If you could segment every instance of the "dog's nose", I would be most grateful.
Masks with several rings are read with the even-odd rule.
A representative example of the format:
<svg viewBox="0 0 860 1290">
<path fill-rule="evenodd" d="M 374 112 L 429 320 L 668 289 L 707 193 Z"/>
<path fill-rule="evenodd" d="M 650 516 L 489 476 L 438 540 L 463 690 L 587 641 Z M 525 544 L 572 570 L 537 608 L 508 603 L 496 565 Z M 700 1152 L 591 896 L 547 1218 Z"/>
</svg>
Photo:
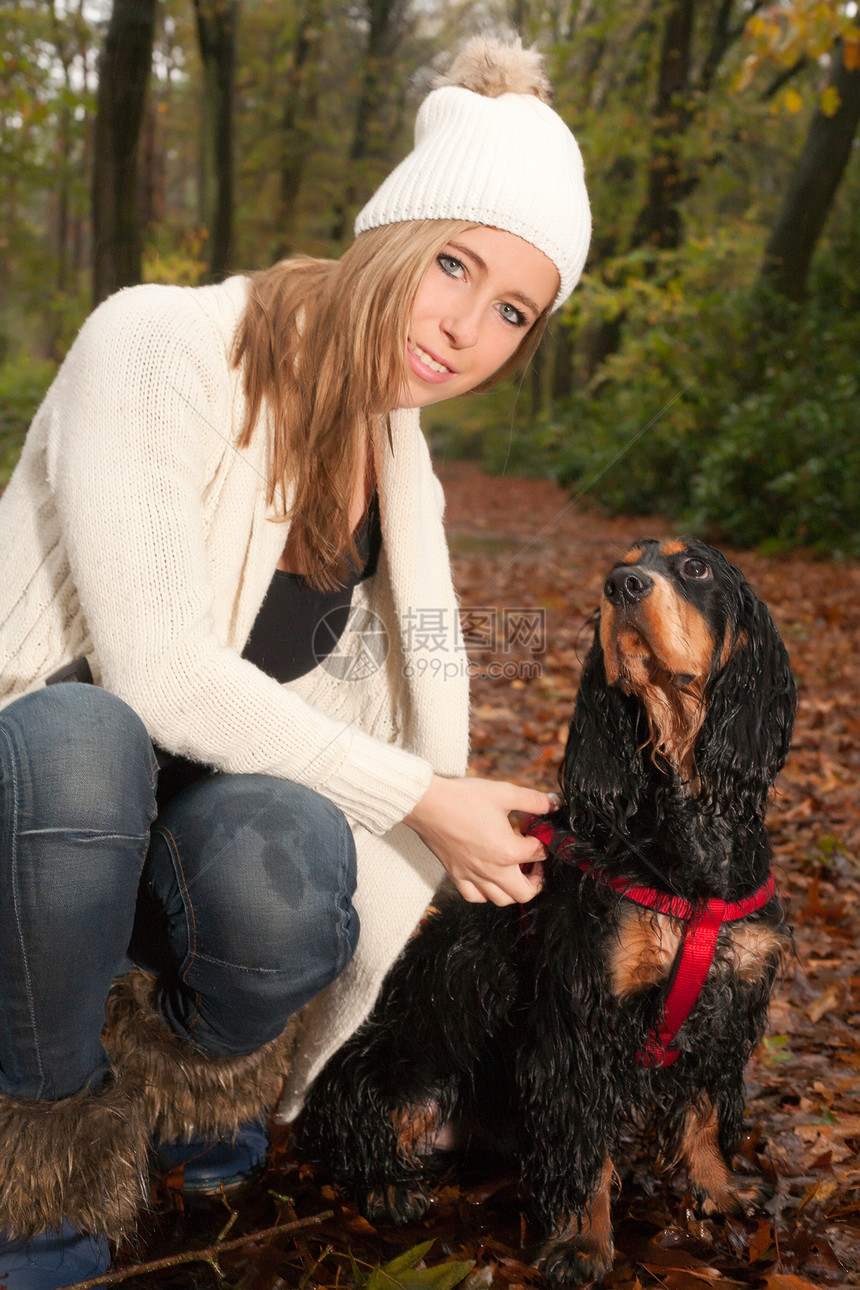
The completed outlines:
<svg viewBox="0 0 860 1290">
<path fill-rule="evenodd" d="M 649 594 L 653 587 L 653 580 L 642 569 L 636 570 L 627 567 L 622 567 L 612 571 L 604 585 L 604 595 L 611 604 L 618 606 L 637 604 Z"/>
</svg>

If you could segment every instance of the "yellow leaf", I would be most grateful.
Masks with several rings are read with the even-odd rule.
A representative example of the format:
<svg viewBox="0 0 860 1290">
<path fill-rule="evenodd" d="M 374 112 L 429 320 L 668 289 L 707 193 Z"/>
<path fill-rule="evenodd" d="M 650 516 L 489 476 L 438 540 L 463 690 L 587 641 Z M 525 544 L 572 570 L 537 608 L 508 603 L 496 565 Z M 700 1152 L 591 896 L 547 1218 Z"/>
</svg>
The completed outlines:
<svg viewBox="0 0 860 1290">
<path fill-rule="evenodd" d="M 844 50 L 843 57 L 846 70 L 851 71 L 860 69 L 860 41 L 849 41 L 846 39 L 844 46 Z"/>
<path fill-rule="evenodd" d="M 819 1179 L 806 1189 L 798 1211 L 802 1211 L 811 1201 L 824 1207 L 839 1191 L 839 1183 L 835 1180 L 827 1180 Z"/>
<path fill-rule="evenodd" d="M 841 105 L 841 98 L 835 86 L 830 85 L 824 91 L 821 96 L 820 107 L 823 114 L 828 117 L 833 117 L 839 109 Z"/>
<path fill-rule="evenodd" d="M 838 1007 L 842 1000 L 842 993 L 837 983 L 834 983 L 804 1010 L 815 1025 L 829 1012 Z"/>
<path fill-rule="evenodd" d="M 802 108 L 803 104 L 803 100 L 800 94 L 794 88 L 789 88 L 786 92 L 784 98 L 785 106 L 789 112 L 796 115 Z"/>
<path fill-rule="evenodd" d="M 755 75 L 759 65 L 759 59 L 754 56 L 748 56 L 735 76 L 732 85 L 732 92 L 741 92 L 749 87 Z"/>
</svg>

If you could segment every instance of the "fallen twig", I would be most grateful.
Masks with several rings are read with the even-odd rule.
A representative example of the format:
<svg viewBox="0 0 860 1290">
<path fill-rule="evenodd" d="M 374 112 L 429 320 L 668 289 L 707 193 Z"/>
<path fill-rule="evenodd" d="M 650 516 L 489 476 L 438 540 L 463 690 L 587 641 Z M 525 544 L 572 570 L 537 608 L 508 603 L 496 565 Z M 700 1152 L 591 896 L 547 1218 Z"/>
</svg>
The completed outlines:
<svg viewBox="0 0 860 1290">
<path fill-rule="evenodd" d="M 334 1211 L 328 1210 L 310 1217 L 276 1225 L 234 1239 L 228 1242 L 217 1242 L 209 1247 L 138 1264 L 67 1286 L 67 1290 L 89 1290 L 93 1287 L 116 1284 L 133 1277 L 191 1262 L 209 1262 L 217 1268 L 217 1260 L 226 1252 L 241 1248 L 253 1242 L 320 1224 L 333 1216 Z"/>
</svg>

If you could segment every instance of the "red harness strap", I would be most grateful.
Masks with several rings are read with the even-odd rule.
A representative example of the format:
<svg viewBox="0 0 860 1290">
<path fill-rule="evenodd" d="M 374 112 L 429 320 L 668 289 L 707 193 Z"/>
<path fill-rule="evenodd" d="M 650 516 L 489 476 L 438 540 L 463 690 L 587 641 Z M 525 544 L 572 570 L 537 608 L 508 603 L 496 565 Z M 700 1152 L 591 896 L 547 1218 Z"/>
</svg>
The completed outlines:
<svg viewBox="0 0 860 1290">
<path fill-rule="evenodd" d="M 742 901 L 730 903 L 716 897 L 695 906 L 683 898 L 671 896 L 652 887 L 632 886 L 623 878 L 611 878 L 595 866 L 584 861 L 579 863 L 579 869 L 607 885 L 623 897 L 639 905 L 684 921 L 686 925 L 675 964 L 674 978 L 664 1005 L 662 1020 L 648 1037 L 644 1049 L 637 1054 L 638 1063 L 650 1068 L 669 1066 L 679 1057 L 679 1049 L 673 1045 L 675 1038 L 697 1001 L 711 966 L 721 925 L 726 922 L 742 919 L 764 907 L 775 894 L 775 882 L 772 872 L 757 891 Z M 534 817 L 523 825 L 523 832 L 539 839 L 553 855 L 563 859 L 571 859 L 575 843 L 572 833 L 556 829 L 546 819 Z"/>
</svg>

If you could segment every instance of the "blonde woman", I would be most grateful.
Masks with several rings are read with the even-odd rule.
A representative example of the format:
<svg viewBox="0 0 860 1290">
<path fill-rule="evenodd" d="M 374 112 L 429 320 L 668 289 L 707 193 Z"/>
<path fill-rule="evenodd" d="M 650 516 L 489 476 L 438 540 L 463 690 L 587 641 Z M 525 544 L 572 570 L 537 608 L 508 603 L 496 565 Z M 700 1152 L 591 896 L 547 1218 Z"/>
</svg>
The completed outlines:
<svg viewBox="0 0 860 1290">
<path fill-rule="evenodd" d="M 508 812 L 547 810 L 545 793 L 467 777 L 467 671 L 442 524 L 442 498 L 418 424 L 418 408 L 485 386 L 522 363 L 581 274 L 591 229 L 581 158 L 572 134 L 554 111 L 538 55 L 478 38 L 421 106 L 414 149 L 358 215 L 355 243 L 338 263 L 299 259 L 213 288 L 137 287 L 109 299 L 85 324 L 35 419 L 0 511 L 0 1270 L 13 1290 L 46 1290 L 103 1271 L 145 1198 L 151 1141 L 164 1167 L 184 1163 L 186 1188 L 217 1191 L 243 1182 L 265 1161 L 265 1118 L 280 1095 L 290 1116 L 321 1064 L 366 1016 L 381 981 L 446 872 L 466 900 L 528 901 L 539 884 L 518 868 L 543 850 L 510 829 Z"/>
</svg>

